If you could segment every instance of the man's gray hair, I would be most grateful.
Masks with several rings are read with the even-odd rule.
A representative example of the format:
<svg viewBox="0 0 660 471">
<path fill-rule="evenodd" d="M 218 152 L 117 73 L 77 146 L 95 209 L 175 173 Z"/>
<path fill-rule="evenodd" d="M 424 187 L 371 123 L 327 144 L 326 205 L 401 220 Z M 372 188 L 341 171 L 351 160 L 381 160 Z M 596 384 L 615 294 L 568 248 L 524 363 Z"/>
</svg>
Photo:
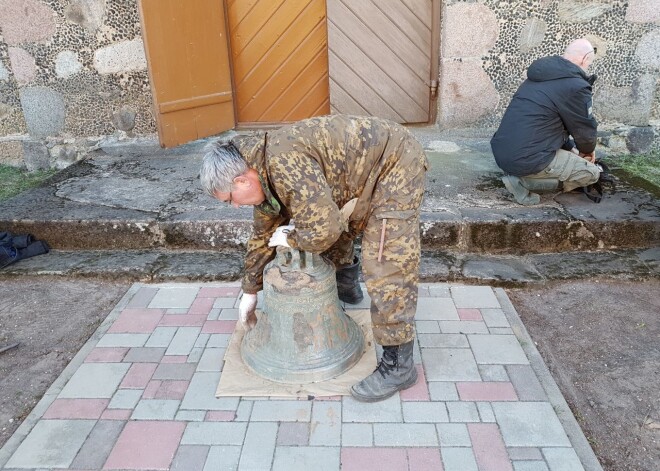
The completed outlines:
<svg viewBox="0 0 660 471">
<path fill-rule="evenodd" d="M 211 143 L 207 146 L 200 173 L 200 183 L 205 192 L 212 196 L 216 191 L 225 193 L 231 191 L 231 186 L 234 179 L 239 176 L 244 174 L 249 168 L 246 162 L 238 150 L 233 143 L 220 140 Z"/>
</svg>

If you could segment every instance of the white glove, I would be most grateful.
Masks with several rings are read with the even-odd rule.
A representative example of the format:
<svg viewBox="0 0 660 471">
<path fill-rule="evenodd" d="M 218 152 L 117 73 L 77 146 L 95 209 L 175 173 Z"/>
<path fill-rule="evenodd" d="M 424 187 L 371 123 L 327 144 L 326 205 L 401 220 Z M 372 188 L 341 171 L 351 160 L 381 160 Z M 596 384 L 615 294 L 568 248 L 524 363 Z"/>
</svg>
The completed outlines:
<svg viewBox="0 0 660 471">
<path fill-rule="evenodd" d="M 269 247 L 274 247 L 281 246 L 290 247 L 287 240 L 289 232 L 294 229 L 293 225 L 279 226 L 271 237 L 268 244 Z"/>
<path fill-rule="evenodd" d="M 257 295 L 255 294 L 244 293 L 241 298 L 239 306 L 239 318 L 246 332 L 252 329 L 256 324 L 257 320 L 255 312 L 256 307 L 257 303 Z"/>
</svg>

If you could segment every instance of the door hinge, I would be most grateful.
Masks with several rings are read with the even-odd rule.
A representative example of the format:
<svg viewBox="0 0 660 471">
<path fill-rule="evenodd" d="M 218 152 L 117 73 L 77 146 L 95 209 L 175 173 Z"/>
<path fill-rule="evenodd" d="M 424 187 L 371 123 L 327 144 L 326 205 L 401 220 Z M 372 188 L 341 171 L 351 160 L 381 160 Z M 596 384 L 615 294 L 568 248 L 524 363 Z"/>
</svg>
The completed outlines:
<svg viewBox="0 0 660 471">
<path fill-rule="evenodd" d="M 437 97 L 438 87 L 438 80 L 431 80 L 430 84 L 430 88 L 431 98 L 435 98 Z"/>
</svg>

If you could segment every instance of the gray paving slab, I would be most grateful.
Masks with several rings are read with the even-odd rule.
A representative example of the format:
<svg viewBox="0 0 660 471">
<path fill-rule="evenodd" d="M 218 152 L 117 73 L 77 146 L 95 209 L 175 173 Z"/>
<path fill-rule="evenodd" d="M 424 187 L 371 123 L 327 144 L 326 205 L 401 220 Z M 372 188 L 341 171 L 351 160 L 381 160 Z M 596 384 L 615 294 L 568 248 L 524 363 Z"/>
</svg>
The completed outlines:
<svg viewBox="0 0 660 471">
<path fill-rule="evenodd" d="M 514 471 L 550 471 L 545 461 L 514 461 L 513 464 Z"/>
<path fill-rule="evenodd" d="M 209 452 L 210 447 L 205 445 L 180 445 L 174 457 L 169 471 L 203 471 Z"/>
<path fill-rule="evenodd" d="M 454 382 L 429 382 L 428 384 L 429 394 L 432 401 L 455 401 L 459 400 L 458 393 Z"/>
<path fill-rule="evenodd" d="M 483 381 L 489 381 L 493 382 L 504 381 L 509 381 L 509 377 L 507 371 L 503 365 L 485 365 L 481 364 L 483 365 L 478 365 L 478 369 L 480 374 Z"/>
<path fill-rule="evenodd" d="M 491 403 L 487 402 L 477 402 L 476 405 L 482 422 L 487 423 L 495 423 L 496 421 L 492 408 Z"/>
<path fill-rule="evenodd" d="M 145 347 L 168 347 L 173 338 L 177 331 L 177 327 L 161 326 L 163 327 L 156 327 L 145 343 Z"/>
<path fill-rule="evenodd" d="M 481 314 L 484 321 L 488 327 L 511 327 L 502 309 L 484 308 L 480 310 Z"/>
<path fill-rule="evenodd" d="M 166 308 L 170 309 L 175 308 L 182 308 L 189 309 L 197 295 L 199 288 L 195 286 L 172 286 L 170 287 L 161 287 L 149 304 L 149 308 Z"/>
<path fill-rule="evenodd" d="M 373 428 L 372 424 L 364 423 L 344 423 L 342 426 L 341 445 L 345 447 L 373 447 Z"/>
<path fill-rule="evenodd" d="M 342 420 L 345 422 L 361 422 L 365 423 L 388 422 L 402 422 L 403 418 L 398 394 L 395 395 L 383 401 L 376 403 L 361 403 L 347 396 L 342 397 Z"/>
<path fill-rule="evenodd" d="M 442 402 L 435 402 L 431 403 L 421 402 L 403 402 L 402 406 L 404 422 L 409 423 L 436 423 L 449 422 L 449 418 L 446 405 Z"/>
<path fill-rule="evenodd" d="M 143 347 L 149 338 L 149 334 L 138 333 L 130 334 L 124 333 L 122 334 L 119 333 L 115 334 L 105 334 L 98 342 L 96 346 L 100 348 L 101 347 Z"/>
<path fill-rule="evenodd" d="M 296 422 L 309 422 L 311 417 L 312 401 L 282 400 L 280 401 L 255 401 L 251 416 L 251 421 L 270 421 L 279 422 L 283 421 Z"/>
<path fill-rule="evenodd" d="M 254 402 L 246 399 L 242 397 L 236 411 L 235 421 L 249 421 L 250 419 L 253 406 Z"/>
<path fill-rule="evenodd" d="M 452 298 L 419 298 L 415 318 L 417 320 L 459 320 L 458 312 Z"/>
<path fill-rule="evenodd" d="M 529 361 L 518 340 L 514 335 L 468 335 L 468 339 L 476 360 L 480 364 L 529 364 Z"/>
<path fill-rule="evenodd" d="M 416 327 L 416 331 L 418 335 L 421 334 L 439 334 L 440 330 L 438 321 L 417 320 L 415 323 Z"/>
<path fill-rule="evenodd" d="M 445 334 L 485 334 L 489 333 L 488 329 L 485 323 L 481 321 L 439 321 L 441 332 Z"/>
<path fill-rule="evenodd" d="M 152 377 L 153 380 L 191 380 L 197 368 L 195 364 L 185 363 L 160 363 L 156 369 Z"/>
<path fill-rule="evenodd" d="M 197 366 L 197 371 L 203 371 L 218 372 L 222 370 L 224 361 L 224 357 L 226 349 L 224 348 L 206 348 L 202 353 L 202 355 Z"/>
<path fill-rule="evenodd" d="M 438 333 L 433 334 L 418 333 L 417 337 L 419 346 L 425 348 L 469 348 L 469 344 L 466 336 L 460 333 Z"/>
<path fill-rule="evenodd" d="M 275 453 L 272 471 L 290 471 L 298 469 L 303 470 L 328 471 L 335 471 L 340 469 L 340 447 L 277 447 Z"/>
<path fill-rule="evenodd" d="M 266 470 L 271 468 L 277 438 L 278 428 L 278 423 L 260 422 L 251 422 L 248 426 L 240 457 L 238 471 Z"/>
<path fill-rule="evenodd" d="M 220 377 L 220 373 L 212 372 L 196 372 L 193 376 L 180 407 L 183 410 L 187 409 L 200 410 L 236 410 L 239 402 L 239 397 L 226 397 L 216 398 L 215 394 Z"/>
<path fill-rule="evenodd" d="M 143 394 L 143 389 L 120 389 L 115 392 L 107 407 L 109 409 L 133 409 L 137 404 L 140 400 Z"/>
<path fill-rule="evenodd" d="M 339 446 L 341 441 L 342 411 L 342 406 L 340 401 L 313 401 L 309 443 L 310 446 Z"/>
<path fill-rule="evenodd" d="M 476 404 L 473 402 L 456 401 L 446 403 L 449 416 L 450 422 L 479 422 L 480 420 L 479 413 Z"/>
<path fill-rule="evenodd" d="M 471 446 L 471 441 L 466 424 L 458 423 L 452 423 L 450 424 L 437 424 L 436 427 L 439 439 L 439 443 L 441 447 L 467 447 Z"/>
<path fill-rule="evenodd" d="M 451 294 L 457 308 L 499 308 L 501 307 L 492 289 L 487 286 L 451 286 Z"/>
<path fill-rule="evenodd" d="M 422 350 L 422 358 L 425 370 L 426 378 L 429 381 L 479 381 L 481 380 L 475 359 L 470 349 L 450 348 L 426 348 Z"/>
<path fill-rule="evenodd" d="M 175 420 L 179 421 L 194 422 L 201 422 L 205 420 L 206 415 L 207 411 L 203 410 L 181 410 L 176 413 Z"/>
<path fill-rule="evenodd" d="M 194 347 L 201 330 L 199 327 L 179 327 L 168 347 L 166 351 L 166 355 L 188 355 Z"/>
<path fill-rule="evenodd" d="M 70 466 L 95 424 L 95 420 L 45 420 L 37 423 L 30 433 L 22 442 L 7 463 L 7 468 L 66 468 Z"/>
<path fill-rule="evenodd" d="M 306 423 L 292 422 L 282 422 L 279 426 L 276 444 L 278 446 L 305 446 L 309 445 L 310 431 L 310 424 Z"/>
<path fill-rule="evenodd" d="M 87 363 L 80 366 L 59 394 L 59 398 L 111 398 L 117 389 L 127 371 L 130 367 L 130 364 L 114 363 Z"/>
<path fill-rule="evenodd" d="M 98 420 L 71 464 L 72 469 L 101 469 L 111 451 L 125 424 L 125 421 L 107 420 Z"/>
<path fill-rule="evenodd" d="M 385 423 L 373 423 L 374 433 L 374 443 L 376 447 L 382 446 L 405 447 L 433 447 L 438 446 L 438 441 L 436 429 L 433 424 L 415 424 Z"/>
<path fill-rule="evenodd" d="M 533 447 L 509 447 L 507 450 L 509 457 L 513 460 L 544 460 L 540 449 Z"/>
<path fill-rule="evenodd" d="M 547 395 L 530 365 L 507 365 L 506 368 L 509 377 L 513 385 L 517 395 L 520 401 L 547 401 L 548 399 Z"/>
<path fill-rule="evenodd" d="M 154 399 L 143 399 L 138 402 L 131 416 L 131 420 L 174 420 L 179 407 L 180 401 L 176 400 Z"/>
<path fill-rule="evenodd" d="M 160 347 L 156 348 L 135 347 L 130 349 L 122 361 L 129 363 L 136 362 L 140 362 L 159 363 L 163 356 L 165 352 L 165 348 Z"/>
<path fill-rule="evenodd" d="M 479 471 L 477 465 L 474 455 L 471 448 L 441 447 L 441 454 L 445 471 Z"/>
<path fill-rule="evenodd" d="M 542 454 L 544 455 L 550 471 L 583 471 L 584 469 L 574 449 L 572 448 L 542 448 Z"/>
<path fill-rule="evenodd" d="M 244 440 L 247 427 L 247 423 L 229 422 L 192 422 L 187 425 L 181 440 L 181 445 L 242 445 Z"/>
<path fill-rule="evenodd" d="M 544 402 L 495 402 L 493 408 L 506 446 L 541 447 L 567 447 L 571 444 L 551 404 Z"/>
<path fill-rule="evenodd" d="M 216 471 L 220 470 L 225 471 L 237 471 L 240 457 L 241 447 L 239 446 L 211 446 L 203 471 Z"/>
</svg>

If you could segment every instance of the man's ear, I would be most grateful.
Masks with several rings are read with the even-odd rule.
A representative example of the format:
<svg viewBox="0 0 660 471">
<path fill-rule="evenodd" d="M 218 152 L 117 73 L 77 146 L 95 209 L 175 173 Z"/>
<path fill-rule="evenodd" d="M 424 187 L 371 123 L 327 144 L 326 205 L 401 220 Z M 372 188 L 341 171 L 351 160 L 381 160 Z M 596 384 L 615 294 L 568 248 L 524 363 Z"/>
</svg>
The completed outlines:
<svg viewBox="0 0 660 471">
<path fill-rule="evenodd" d="M 244 174 L 236 177 L 233 180 L 234 185 L 242 187 L 248 187 L 252 184 L 251 183 L 248 177 Z"/>
</svg>

